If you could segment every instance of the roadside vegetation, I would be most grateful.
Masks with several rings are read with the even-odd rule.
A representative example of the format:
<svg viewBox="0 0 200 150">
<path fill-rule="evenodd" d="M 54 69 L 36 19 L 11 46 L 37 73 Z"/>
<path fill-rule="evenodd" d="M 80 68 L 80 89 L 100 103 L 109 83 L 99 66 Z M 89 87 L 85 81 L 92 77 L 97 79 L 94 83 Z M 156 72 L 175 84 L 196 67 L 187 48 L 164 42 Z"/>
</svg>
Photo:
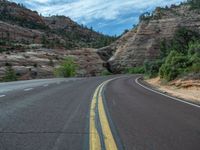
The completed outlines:
<svg viewBox="0 0 200 150">
<path fill-rule="evenodd" d="M 101 72 L 101 76 L 105 76 L 112 75 L 112 73 L 105 69 L 106 70 L 104 70 Z"/>
<path fill-rule="evenodd" d="M 142 66 L 138 67 L 134 67 L 128 68 L 125 70 L 125 73 L 130 74 L 144 74 L 145 72 L 144 67 Z"/>
<path fill-rule="evenodd" d="M 187 0 L 187 4 L 188 2 L 190 4 L 192 9 L 199 9 L 200 7 L 200 1 L 198 0 Z"/>
<path fill-rule="evenodd" d="M 154 61 L 147 61 L 144 63 L 144 67 L 145 73 L 148 77 L 153 77 L 160 76 L 160 78 L 165 80 L 168 81 L 174 80 L 175 78 L 180 77 L 186 75 L 190 73 L 196 73 L 200 72 L 200 35 L 197 33 L 193 31 L 189 30 L 185 28 L 180 28 L 175 34 L 174 38 L 170 41 L 163 40 L 160 45 L 160 58 Z"/>
<path fill-rule="evenodd" d="M 186 76 L 190 74 L 195 74 L 200 73 L 200 34 L 197 32 L 182 27 L 176 31 L 173 39 L 169 41 L 163 39 L 160 44 L 160 57 L 157 59 L 152 61 L 146 60 L 142 66 L 130 68 L 125 69 L 125 73 L 134 74 L 145 74 L 146 78 L 151 78 L 159 76 L 162 79 L 166 81 L 170 81 L 175 79 L 179 77 Z M 160 19 L 161 14 L 163 10 L 170 9 L 170 7 L 166 6 L 165 8 L 157 8 L 158 13 L 156 16 L 153 11 L 152 13 L 146 12 L 142 14 L 141 15 L 139 19 L 141 23 L 141 21 L 148 21 L 152 19 Z M 181 5 L 190 5 L 192 10 L 196 10 L 200 9 L 200 1 L 198 0 L 187 0 L 186 2 L 182 2 Z M 172 5 L 171 8 L 176 7 L 180 6 Z"/>
<path fill-rule="evenodd" d="M 73 58 L 71 57 L 66 57 L 62 62 L 58 68 L 56 68 L 54 72 L 57 77 L 72 77 L 76 76 L 77 67 L 78 67 Z"/>
<path fill-rule="evenodd" d="M 186 76 L 190 74 L 195 74 L 200 73 L 200 36 L 198 33 L 185 28 L 181 28 L 177 30 L 173 39 L 169 41 L 167 41 L 163 39 L 160 44 L 160 57 L 154 61 L 150 61 L 146 60 L 143 66 L 138 67 L 128 68 L 125 71 L 125 73 L 134 74 L 145 74 L 146 77 L 150 78 L 159 76 L 159 77 L 165 81 L 170 81 L 175 79 L 179 77 Z"/>
<path fill-rule="evenodd" d="M 16 73 L 10 64 L 7 64 L 6 69 L 5 75 L 2 79 L 1 81 L 5 82 L 16 81 L 17 81 L 17 77 Z"/>
</svg>

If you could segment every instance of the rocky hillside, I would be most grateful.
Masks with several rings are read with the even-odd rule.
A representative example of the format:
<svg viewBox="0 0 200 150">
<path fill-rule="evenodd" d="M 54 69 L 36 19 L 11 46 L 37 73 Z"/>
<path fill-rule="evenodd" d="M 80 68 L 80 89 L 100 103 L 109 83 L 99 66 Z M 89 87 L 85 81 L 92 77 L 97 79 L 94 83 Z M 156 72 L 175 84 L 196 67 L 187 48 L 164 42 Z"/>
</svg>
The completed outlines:
<svg viewBox="0 0 200 150">
<path fill-rule="evenodd" d="M 38 14 L 36 11 L 32 11 L 26 8 L 21 4 L 18 4 L 10 2 L 6 0 L 0 0 L 0 20 L 7 22 L 11 24 L 15 24 L 24 27 L 34 29 L 43 29 L 48 28 L 45 24 L 44 20 Z"/>
<path fill-rule="evenodd" d="M 35 11 L 30 10 L 26 8 L 21 4 L 17 4 L 6 0 L 0 0 L 0 81 L 6 75 L 12 72 L 17 75 L 17 79 L 29 79 L 53 77 L 55 69 L 67 57 L 73 57 L 78 67 L 77 76 L 93 76 L 101 74 L 106 69 L 103 67 L 104 62 L 99 56 L 94 48 L 102 47 L 108 45 L 116 39 L 115 37 L 106 36 L 73 21 L 69 18 L 64 16 L 58 16 L 44 17 L 40 15 Z M 8 70 L 11 65 L 12 70 Z"/>
<path fill-rule="evenodd" d="M 85 25 L 80 25 L 73 21 L 69 18 L 64 16 L 53 16 L 49 17 L 43 17 L 44 20 L 46 25 L 49 27 L 52 33 L 55 33 L 64 39 L 67 43 L 65 41 L 65 46 L 66 48 L 77 47 L 75 48 L 88 47 L 97 48 L 102 47 L 111 43 L 117 38 L 113 37 L 107 36 L 94 31 L 92 28 L 90 29 L 84 26 Z"/>
<path fill-rule="evenodd" d="M 122 71 L 126 68 L 132 67 L 144 65 L 143 64 L 145 60 L 154 60 L 159 56 L 160 52 L 160 44 L 162 40 L 169 40 L 173 38 L 175 31 L 179 29 L 180 27 L 184 27 L 188 29 L 194 30 L 199 33 L 200 29 L 200 13 L 199 9 L 191 9 L 191 6 L 187 4 L 181 4 L 183 5 L 163 8 L 158 8 L 151 14 L 146 13 L 140 16 L 140 22 L 137 27 L 133 29 L 127 33 L 115 42 L 109 46 L 99 49 L 98 52 L 104 60 L 108 62 L 107 67 L 113 72 L 118 73 Z"/>
<path fill-rule="evenodd" d="M 9 2 L 6 0 L 0 0 L 0 63 L 0 80 L 6 73 L 6 68 L 11 65 L 14 70 L 17 74 L 19 79 L 52 77 L 54 70 L 65 57 L 69 56 L 74 57 L 79 67 L 78 74 L 80 76 L 100 75 L 106 68 L 113 73 L 121 73 L 128 68 L 130 68 L 143 65 L 146 60 L 153 61 L 159 57 L 161 53 L 161 43 L 164 41 L 170 41 L 174 39 L 175 35 L 180 28 L 184 28 L 188 30 L 195 31 L 195 33 L 200 33 L 200 6 L 196 7 L 197 5 L 182 4 L 179 6 L 172 5 L 171 7 L 162 8 L 158 8 L 152 13 L 145 13 L 141 15 L 139 24 L 134 28 L 117 39 L 113 37 L 103 35 L 73 21 L 69 18 L 64 16 L 59 16 L 43 17 L 36 12 L 30 10 L 19 4 Z"/>
<path fill-rule="evenodd" d="M 115 38 L 101 34 L 76 23 L 69 18 L 64 16 L 41 17 L 36 11 L 32 11 L 24 7 L 23 5 L 10 2 L 6 0 L 0 0 L 0 40 L 6 39 L 12 42 L 25 43 L 38 44 L 42 44 L 46 47 L 52 48 L 75 49 L 73 48 L 91 47 L 96 48 L 104 46 L 109 44 L 115 40 Z"/>
<path fill-rule="evenodd" d="M 23 80 L 41 78 L 47 78 L 54 77 L 54 72 L 55 68 L 57 68 L 63 59 L 69 56 L 73 58 L 75 61 L 78 67 L 77 74 L 77 76 L 95 76 L 101 74 L 101 72 L 106 69 L 103 67 L 103 63 L 104 63 L 97 54 L 95 50 L 94 49 L 90 49 L 70 50 L 51 50 L 44 48 L 32 48 L 30 47 L 25 51 L 18 52 L 14 51 L 7 53 L 3 52 L 0 56 L 0 79 L 2 79 L 5 75 L 6 70 L 7 72 L 7 67 L 11 65 L 18 79 L 19 80 Z"/>
</svg>

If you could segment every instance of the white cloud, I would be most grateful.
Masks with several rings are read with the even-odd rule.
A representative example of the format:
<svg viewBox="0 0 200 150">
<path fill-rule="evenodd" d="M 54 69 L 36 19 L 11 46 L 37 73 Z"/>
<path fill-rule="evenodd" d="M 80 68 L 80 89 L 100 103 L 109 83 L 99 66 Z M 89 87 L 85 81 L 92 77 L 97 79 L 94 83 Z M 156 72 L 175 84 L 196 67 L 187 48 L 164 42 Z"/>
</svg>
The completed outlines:
<svg viewBox="0 0 200 150">
<path fill-rule="evenodd" d="M 38 11 L 43 14 L 45 15 L 54 14 L 70 16 L 72 18 L 76 20 L 81 20 L 88 21 L 88 22 L 94 19 L 100 19 L 111 20 L 115 19 L 121 15 L 125 14 L 128 12 L 141 12 L 145 10 L 154 6 L 161 6 L 168 5 L 173 3 L 177 3 L 183 0 L 167 0 L 169 1 L 163 0 L 122 0 L 80 0 L 74 1 L 69 3 L 69 2 L 63 0 L 61 3 L 59 3 L 52 5 L 44 5 L 38 6 Z M 52 1 L 50 0 L 33 0 L 39 2 L 46 3 Z"/>
<path fill-rule="evenodd" d="M 28 2 L 32 2 L 32 3 L 36 2 L 41 3 L 46 3 L 50 1 L 51 0 L 27 0 Z"/>
<path fill-rule="evenodd" d="M 119 16 L 128 12 L 141 12 L 148 8 L 149 7 L 150 8 L 156 6 L 160 6 L 167 5 L 178 2 L 182 1 L 184 0 L 70 0 L 72 1 L 66 0 L 23 0 L 25 1 L 19 0 L 11 0 L 14 1 L 21 2 L 29 5 L 30 6 L 37 6 L 37 11 L 38 11 L 44 15 L 50 15 L 48 14 L 54 15 L 56 14 L 69 16 L 74 19 L 77 20 L 91 21 L 93 19 L 100 19 L 111 20 L 115 19 Z"/>
<path fill-rule="evenodd" d="M 120 24 L 129 23 L 133 20 L 132 24 L 133 24 L 137 21 L 138 15 L 145 11 L 151 11 L 157 6 L 163 6 L 178 3 L 186 0 L 13 0 L 11 1 L 19 2 L 23 3 L 30 8 L 36 10 L 46 16 L 51 15 L 63 15 L 68 16 L 74 20 L 87 25 L 92 23 L 97 25 L 98 26 L 107 26 L 107 21 L 116 21 L 115 23 L 119 25 L 120 27 Z M 99 24 L 100 22 L 93 23 L 97 20 L 105 20 Z"/>
</svg>

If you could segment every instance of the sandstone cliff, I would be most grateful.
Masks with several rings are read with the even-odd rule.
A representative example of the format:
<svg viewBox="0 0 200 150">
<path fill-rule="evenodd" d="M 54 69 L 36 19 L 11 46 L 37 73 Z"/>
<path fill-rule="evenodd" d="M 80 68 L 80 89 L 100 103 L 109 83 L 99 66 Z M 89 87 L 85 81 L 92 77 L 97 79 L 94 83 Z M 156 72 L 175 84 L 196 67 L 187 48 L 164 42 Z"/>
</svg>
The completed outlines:
<svg viewBox="0 0 200 150">
<path fill-rule="evenodd" d="M 151 17 L 147 19 L 140 22 L 136 28 L 130 31 L 115 42 L 109 46 L 103 48 L 98 50 L 98 52 L 103 59 L 107 61 L 107 66 L 112 72 L 119 73 L 125 69 L 125 68 L 139 66 L 143 65 L 145 60 L 153 60 L 157 58 L 159 54 L 160 41 L 164 39 L 168 40 L 172 38 L 176 30 L 181 27 L 185 27 L 193 30 L 200 31 L 200 14 L 199 10 L 191 10 L 189 5 L 184 5 L 178 6 L 173 6 L 170 8 L 157 8 Z"/>
<path fill-rule="evenodd" d="M 107 45 L 116 39 L 115 38 L 101 34 L 82 25 L 80 25 L 69 18 L 64 16 L 58 16 L 44 17 L 40 15 L 35 11 L 30 10 L 24 7 L 23 5 L 10 2 L 6 0 L 0 0 L 0 81 L 6 73 L 6 66 L 11 65 L 18 77 L 18 79 L 24 79 L 43 78 L 52 77 L 55 69 L 65 57 L 70 56 L 74 58 L 79 67 L 77 73 L 78 76 L 93 76 L 98 75 L 105 69 L 103 66 L 104 62 L 99 56 L 93 48 L 100 47 Z"/>
<path fill-rule="evenodd" d="M 30 48 L 22 52 L 13 51 L 8 53 L 6 52 L 1 53 L 0 58 L 0 79 L 4 77 L 5 76 L 6 68 L 7 65 L 12 65 L 12 67 L 16 73 L 17 76 L 19 80 L 31 79 L 42 78 L 47 78 L 54 77 L 54 71 L 56 67 L 58 67 L 62 60 L 66 57 L 70 57 L 74 58 L 76 64 L 77 64 L 78 68 L 77 72 L 77 76 L 93 76 L 100 75 L 103 70 L 106 70 L 103 66 L 103 62 L 100 58 L 95 49 L 90 49 L 70 50 L 66 51 L 41 48 L 31 49 Z"/>
</svg>

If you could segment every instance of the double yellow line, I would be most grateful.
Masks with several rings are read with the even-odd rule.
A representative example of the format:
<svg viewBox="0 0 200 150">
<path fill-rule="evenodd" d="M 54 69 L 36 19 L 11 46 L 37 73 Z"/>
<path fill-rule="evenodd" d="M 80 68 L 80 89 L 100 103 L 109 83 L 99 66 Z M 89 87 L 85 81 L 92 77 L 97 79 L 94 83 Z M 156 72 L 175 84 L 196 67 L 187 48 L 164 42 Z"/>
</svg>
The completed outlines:
<svg viewBox="0 0 200 150">
<path fill-rule="evenodd" d="M 104 87 L 110 80 L 104 82 L 100 85 L 99 85 L 95 91 L 92 101 L 90 111 L 90 129 L 89 144 L 90 150 L 101 150 L 103 146 L 106 150 L 118 150 L 117 146 L 113 137 L 109 123 L 104 107 L 102 96 L 102 91 Z M 98 124 L 100 125 L 97 125 Z"/>
</svg>

